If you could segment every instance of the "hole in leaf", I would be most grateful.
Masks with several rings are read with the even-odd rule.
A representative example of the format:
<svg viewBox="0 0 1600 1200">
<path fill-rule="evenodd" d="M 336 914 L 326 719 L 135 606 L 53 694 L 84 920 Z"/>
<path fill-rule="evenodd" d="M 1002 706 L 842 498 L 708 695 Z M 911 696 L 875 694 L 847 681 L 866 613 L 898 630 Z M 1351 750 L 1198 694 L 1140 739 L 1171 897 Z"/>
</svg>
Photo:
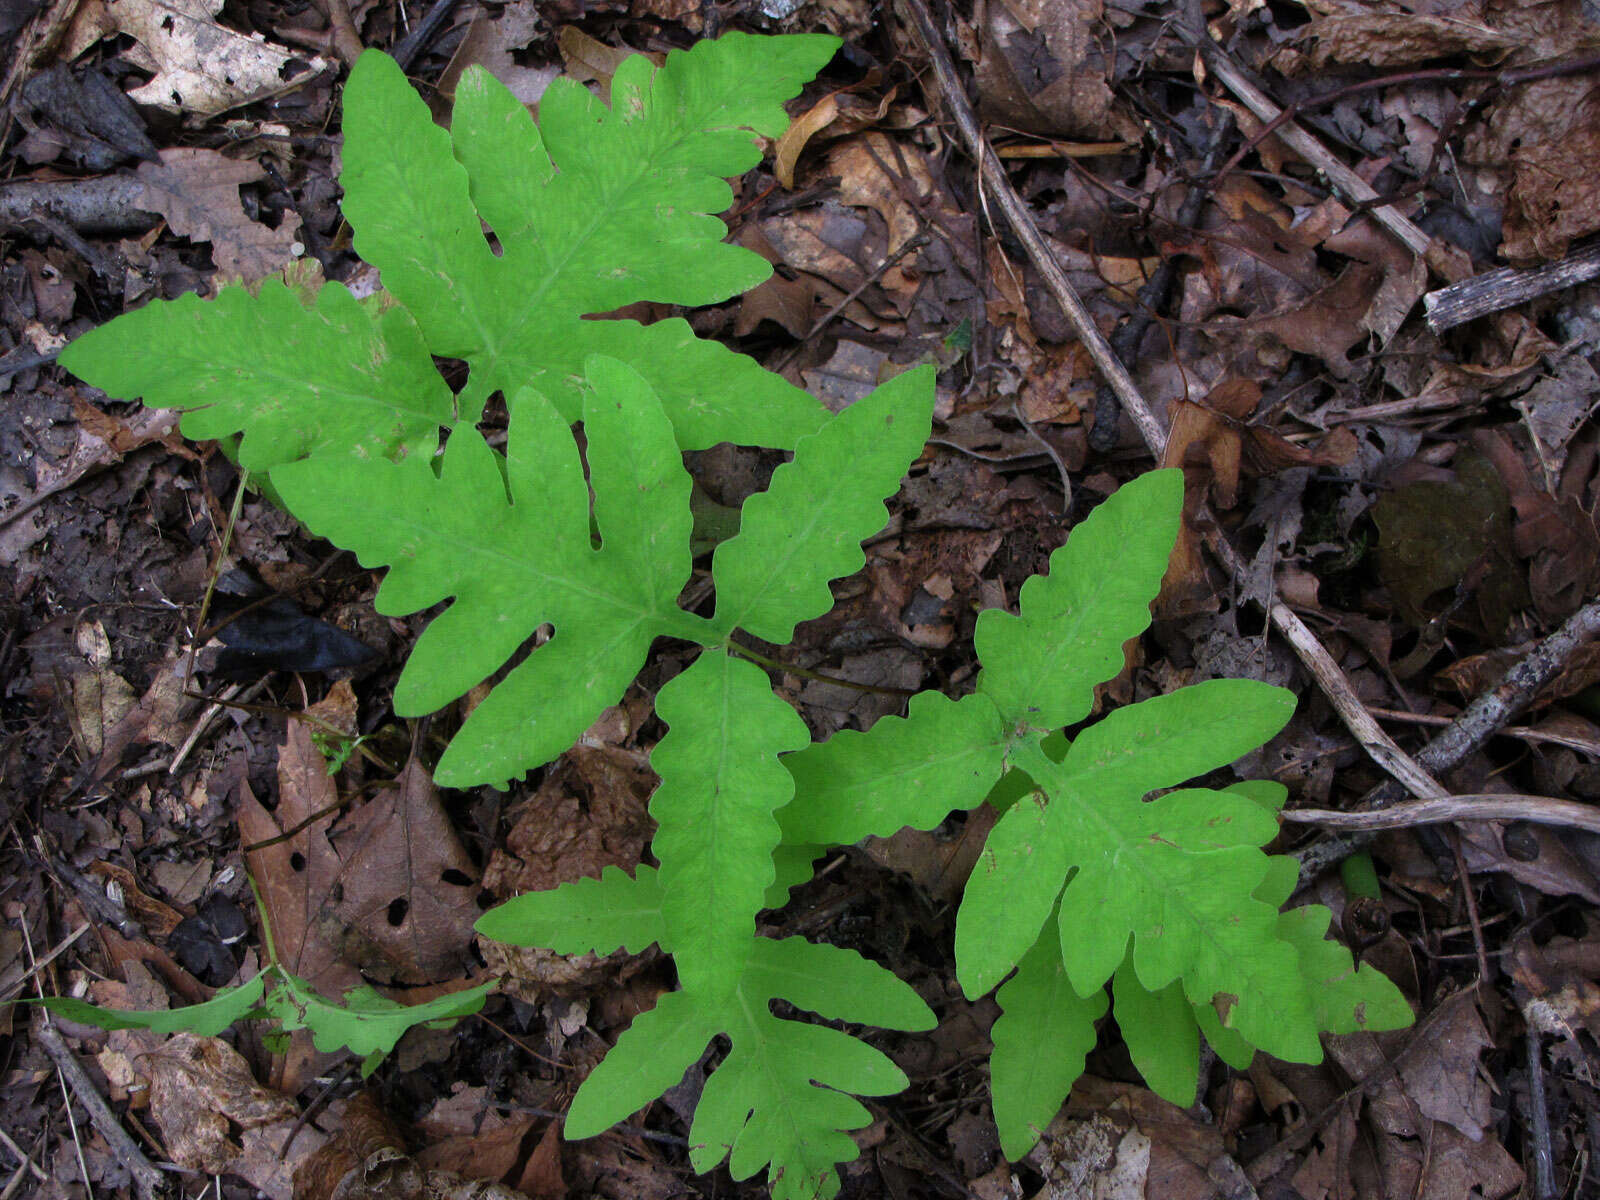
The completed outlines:
<svg viewBox="0 0 1600 1200">
<path fill-rule="evenodd" d="M 470 886 L 474 881 L 458 868 L 448 868 L 441 873 L 440 878 L 442 882 L 455 886 Z"/>
<path fill-rule="evenodd" d="M 306 866 L 306 859 L 302 852 L 296 851 L 290 855 L 290 864 L 292 869 L 297 872 L 305 870 Z"/>
<path fill-rule="evenodd" d="M 409 911 L 409 903 L 403 896 L 391 901 L 387 908 L 386 917 L 390 926 L 397 927 L 403 923 Z"/>
</svg>

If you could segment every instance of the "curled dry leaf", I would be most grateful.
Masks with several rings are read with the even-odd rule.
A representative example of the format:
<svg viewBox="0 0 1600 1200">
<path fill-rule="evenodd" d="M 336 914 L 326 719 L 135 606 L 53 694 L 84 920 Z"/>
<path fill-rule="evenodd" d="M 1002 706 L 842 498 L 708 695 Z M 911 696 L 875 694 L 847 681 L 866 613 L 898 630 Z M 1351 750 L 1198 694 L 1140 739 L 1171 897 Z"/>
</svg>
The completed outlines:
<svg viewBox="0 0 1600 1200">
<path fill-rule="evenodd" d="M 257 1085 L 244 1058 L 222 1039 L 178 1032 L 157 1050 L 137 1060 L 137 1069 L 149 1076 L 151 1114 L 163 1132 L 165 1144 L 179 1166 L 212 1174 L 230 1170 L 241 1149 L 230 1136 L 230 1125 L 248 1130 L 295 1117 L 298 1111 L 291 1098 Z"/>
<path fill-rule="evenodd" d="M 214 18 L 221 12 L 224 0 L 94 0 L 80 8 L 71 32 L 67 57 L 72 58 L 104 36 L 122 32 L 136 39 L 140 47 L 127 56 L 155 77 L 129 94 L 134 101 L 177 114 L 210 116 L 293 89 L 331 68 L 327 60 L 294 52 L 265 40 L 260 34 L 245 35 L 218 24 Z"/>
</svg>

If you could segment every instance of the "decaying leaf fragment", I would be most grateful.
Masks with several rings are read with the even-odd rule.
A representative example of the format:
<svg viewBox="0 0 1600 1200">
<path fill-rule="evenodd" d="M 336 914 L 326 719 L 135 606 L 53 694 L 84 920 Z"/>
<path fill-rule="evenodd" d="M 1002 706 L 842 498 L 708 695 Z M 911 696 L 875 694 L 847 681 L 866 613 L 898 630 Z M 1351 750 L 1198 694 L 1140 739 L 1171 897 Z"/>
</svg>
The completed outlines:
<svg viewBox="0 0 1600 1200">
<path fill-rule="evenodd" d="M 321 58 L 297 53 L 267 41 L 261 34 L 244 35 L 216 23 L 225 0 L 102 0 L 84 6 L 72 27 L 70 58 L 101 37 L 120 32 L 134 37 L 140 45 L 129 57 L 154 73 L 154 78 L 129 94 L 136 101 L 176 114 L 210 116 L 281 93 L 309 81 L 333 65 Z"/>
</svg>

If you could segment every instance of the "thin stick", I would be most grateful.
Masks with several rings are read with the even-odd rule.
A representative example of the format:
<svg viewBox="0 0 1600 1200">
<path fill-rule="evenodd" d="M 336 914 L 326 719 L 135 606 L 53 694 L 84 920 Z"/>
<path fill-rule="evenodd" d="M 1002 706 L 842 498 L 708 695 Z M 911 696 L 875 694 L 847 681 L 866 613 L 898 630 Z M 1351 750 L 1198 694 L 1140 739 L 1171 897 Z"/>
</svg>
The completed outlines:
<svg viewBox="0 0 1600 1200">
<path fill-rule="evenodd" d="M 1094 362 L 1136 423 L 1147 444 L 1158 454 L 1166 437 L 1123 364 L 1119 361 L 1068 280 L 1013 187 L 1003 165 L 986 140 L 940 36 L 922 0 L 903 0 L 903 7 L 926 51 L 954 122 L 970 155 L 979 166 L 982 181 L 993 191 L 1001 209 Z"/>
<path fill-rule="evenodd" d="M 1368 207 L 1374 218 L 1418 257 L 1428 257 L 1435 244 L 1430 236 L 1391 204 L 1381 203 L 1380 194 L 1294 121 L 1285 119 L 1282 109 L 1247 78 L 1237 65 L 1206 33 L 1204 21 L 1189 5 L 1190 12 L 1173 23 L 1180 37 L 1199 52 L 1207 68 L 1264 123 L 1280 122 L 1274 133 L 1308 164 L 1319 170 L 1347 202 Z M 1435 268 L 1453 280 L 1465 272 Z"/>
<path fill-rule="evenodd" d="M 0 1000 L 6 1000 L 16 993 L 21 991 L 24 984 L 30 979 L 34 978 L 62 953 L 76 943 L 91 927 L 87 922 L 77 928 L 43 958 L 37 961 L 24 976 L 17 980 Z M 15 1150 L 15 1146 L 0 1129 L 0 1137 Z"/>
<path fill-rule="evenodd" d="M 1528 1081 L 1527 1110 L 1528 1147 L 1532 1168 L 1532 1200 L 1555 1200 L 1558 1194 L 1554 1180 L 1554 1163 L 1542 1055 L 1542 1039 L 1536 1023 L 1528 1020 L 1525 1032 L 1525 1062 Z"/>
<path fill-rule="evenodd" d="M 1600 834 L 1600 808 L 1589 804 L 1534 795 L 1507 793 L 1468 793 L 1408 802 L 1376 810 L 1357 812 L 1315 809 L 1284 810 L 1279 816 L 1286 821 L 1347 829 L 1373 831 L 1467 821 L 1506 820 L 1580 829 Z"/>
<path fill-rule="evenodd" d="M 41 1009 L 32 1027 L 33 1037 L 58 1069 L 64 1092 L 70 1087 L 70 1097 L 75 1098 L 87 1111 L 91 1122 L 110 1147 L 116 1160 L 129 1170 L 136 1191 L 142 1200 L 155 1200 L 161 1193 L 163 1178 L 161 1173 L 147 1158 L 117 1120 L 84 1069 L 69 1049 L 51 1022 L 47 1011 Z M 88 1184 L 87 1168 L 83 1167 L 86 1188 Z M 76 1140 L 76 1126 L 73 1122 L 72 1129 Z M 68 1114 L 71 1122 L 69 1099 Z"/>
<path fill-rule="evenodd" d="M 1578 647 L 1600 633 L 1600 600 L 1583 607 L 1507 671 L 1498 684 L 1472 701 L 1448 728 L 1427 743 L 1417 754 L 1417 761 L 1430 771 L 1442 772 L 1453 768 L 1529 707 L 1542 688 L 1558 675 Z M 1295 855 L 1301 862 L 1300 886 L 1305 887 L 1319 872 L 1335 865 L 1370 844 L 1373 834 L 1359 827 L 1349 827 L 1356 831 L 1306 847 Z M 1401 794 L 1388 781 L 1370 790 L 1357 805 L 1363 809 L 1383 809 L 1396 802 Z"/>
<path fill-rule="evenodd" d="M 947 52 L 922 0 L 901 0 L 928 54 L 952 117 L 969 150 L 1037 270 L 1158 461 L 1164 456 L 1166 432 L 1074 291 L 1002 167 L 987 144 Z M 1395 743 L 1368 712 L 1339 667 L 1309 628 L 1275 596 L 1268 607 L 1268 616 L 1313 676 L 1361 747 L 1385 770 L 1417 796 L 1428 798 L 1447 795 L 1447 791 Z M 1224 537 L 1206 505 L 1200 505 L 1196 524 L 1204 531 L 1207 544 L 1232 578 L 1244 579 L 1247 567 Z"/>
<path fill-rule="evenodd" d="M 31 1173 L 42 1182 L 48 1181 L 48 1176 L 14 1140 L 2 1130 L 0 1130 L 0 1141 L 19 1159 L 23 1173 Z"/>
</svg>

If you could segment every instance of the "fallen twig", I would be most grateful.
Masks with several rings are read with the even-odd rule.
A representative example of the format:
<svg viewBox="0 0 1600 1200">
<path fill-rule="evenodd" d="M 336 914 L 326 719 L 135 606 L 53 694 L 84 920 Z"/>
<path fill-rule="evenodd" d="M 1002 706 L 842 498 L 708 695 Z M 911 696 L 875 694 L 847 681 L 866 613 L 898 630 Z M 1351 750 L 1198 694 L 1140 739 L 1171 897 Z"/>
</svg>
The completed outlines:
<svg viewBox="0 0 1600 1200">
<path fill-rule="evenodd" d="M 123 1128 L 95 1087 L 87 1073 L 42 1010 L 31 1028 L 37 1043 L 51 1059 L 75 1098 L 87 1112 L 91 1122 L 111 1149 L 115 1159 L 129 1171 L 140 1200 L 153 1200 L 162 1194 L 164 1177 Z"/>
<path fill-rule="evenodd" d="M 1528 1081 L 1527 1116 L 1528 1160 L 1531 1166 L 1532 1200 L 1555 1200 L 1558 1194 L 1554 1178 L 1554 1162 L 1542 1059 L 1541 1033 L 1536 1023 L 1529 1020 L 1525 1033 L 1525 1063 Z"/>
<path fill-rule="evenodd" d="M 145 232 L 161 222 L 160 215 L 141 210 L 138 206 L 144 195 L 144 183 L 133 174 L 125 173 L 77 180 L 11 182 L 0 187 L 0 225 L 13 228 L 43 211 L 81 233 L 126 235 Z"/>
<path fill-rule="evenodd" d="M 1448 796 L 1409 802 L 1385 808 L 1360 812 L 1314 809 L 1285 810 L 1280 814 L 1285 821 L 1349 829 L 1373 831 L 1466 821 L 1509 820 L 1582 829 L 1600 834 L 1600 807 L 1584 803 L 1524 794 L 1475 793 Z"/>
<path fill-rule="evenodd" d="M 1509 267 L 1487 272 L 1425 294 L 1422 299 L 1428 325 L 1436 335 L 1473 319 L 1516 305 L 1545 294 L 1580 284 L 1600 276 L 1600 242 L 1596 242 L 1554 262 L 1527 269 Z"/>
<path fill-rule="evenodd" d="M 1471 702 L 1453 722 L 1419 751 L 1415 759 L 1427 770 L 1437 773 L 1453 768 L 1528 707 L 1541 689 L 1558 675 L 1577 647 L 1600 633 L 1600 600 L 1587 604 L 1507 671 L 1499 683 Z M 1300 887 L 1304 887 L 1320 872 L 1338 864 L 1370 843 L 1373 833 L 1361 831 L 1326 839 L 1296 853 L 1301 864 Z M 1361 810 L 1389 807 L 1401 798 L 1401 792 L 1387 781 L 1370 790 L 1357 805 Z"/>
<path fill-rule="evenodd" d="M 1173 26 L 1180 37 L 1199 52 L 1208 70 L 1262 122 L 1276 125 L 1275 135 L 1307 163 L 1317 169 L 1347 202 L 1367 208 L 1380 224 L 1442 277 L 1454 282 L 1468 275 L 1471 267 L 1459 253 L 1455 257 L 1391 204 L 1382 203 L 1379 193 L 1296 122 L 1286 119 L 1282 109 L 1247 78 L 1242 70 L 1207 34 L 1204 19 L 1191 2 Z"/>
<path fill-rule="evenodd" d="M 988 145 L 923 0 L 901 0 L 926 50 L 952 117 L 981 173 L 1037 270 L 1158 462 L 1163 456 L 1167 433 L 1077 296 L 1000 163 Z M 1268 606 L 1268 616 L 1310 672 L 1358 743 L 1384 769 L 1415 795 L 1426 798 L 1445 796 L 1447 791 L 1395 743 L 1368 712 L 1340 668 L 1313 633 L 1284 603 L 1274 597 Z M 1212 551 L 1232 579 L 1244 579 L 1247 566 L 1223 535 L 1207 505 L 1201 504 L 1196 521 Z"/>
</svg>

